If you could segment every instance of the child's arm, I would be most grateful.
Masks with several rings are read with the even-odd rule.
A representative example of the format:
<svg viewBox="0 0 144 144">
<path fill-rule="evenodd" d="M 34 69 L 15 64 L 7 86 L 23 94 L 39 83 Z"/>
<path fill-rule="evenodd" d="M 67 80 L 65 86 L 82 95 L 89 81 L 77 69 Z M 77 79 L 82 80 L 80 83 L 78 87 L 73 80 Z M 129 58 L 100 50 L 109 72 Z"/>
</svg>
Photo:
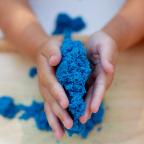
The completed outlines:
<svg viewBox="0 0 144 144">
<path fill-rule="evenodd" d="M 124 50 L 128 48 L 141 40 L 144 36 L 144 0 L 128 0 L 121 10 L 119 12 L 102 30 L 102 31 L 95 33 L 90 39 L 89 46 L 88 50 L 90 58 L 94 65 L 96 64 L 95 69 L 97 70 L 93 72 L 93 74 L 92 81 L 90 89 L 89 88 L 87 99 L 86 98 L 87 104 L 87 108 L 85 114 L 85 115 L 80 118 L 81 122 L 86 122 L 93 112 L 97 112 L 105 93 L 106 89 L 109 88 L 112 82 L 114 73 L 115 65 L 118 55 L 119 51 Z"/>
<path fill-rule="evenodd" d="M 103 29 L 103 31 L 110 35 L 116 42 L 120 50 L 123 50 L 128 48 L 141 40 L 144 36 L 144 0 L 128 0 L 121 10 L 120 11 Z"/>
<path fill-rule="evenodd" d="M 29 7 L 26 1 L 27 0 L 1 0 L 0 3 L 0 27 L 3 31 L 7 39 L 9 39 L 12 43 L 16 45 L 16 47 L 15 51 L 28 56 L 31 58 L 36 60 L 37 67 L 38 71 L 39 84 L 41 93 L 43 96 L 45 100 L 45 109 L 48 119 L 49 123 L 53 130 L 57 138 L 60 138 L 63 134 L 63 130 L 60 123 L 59 122 L 60 119 L 66 128 L 70 128 L 72 125 L 72 120 L 65 109 L 68 105 L 68 99 L 63 89 L 59 83 L 57 81 L 55 77 L 54 66 L 55 66 L 59 63 L 61 59 L 61 55 L 59 47 L 60 47 L 61 39 L 54 39 L 46 34 L 39 23 Z"/>
</svg>

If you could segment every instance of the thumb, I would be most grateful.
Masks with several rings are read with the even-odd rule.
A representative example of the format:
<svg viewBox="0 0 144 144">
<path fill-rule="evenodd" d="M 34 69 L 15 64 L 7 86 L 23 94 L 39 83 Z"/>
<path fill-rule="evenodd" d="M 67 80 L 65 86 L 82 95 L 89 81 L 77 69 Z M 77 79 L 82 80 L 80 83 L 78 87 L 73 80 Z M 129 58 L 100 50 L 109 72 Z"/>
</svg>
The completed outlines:
<svg viewBox="0 0 144 144">
<path fill-rule="evenodd" d="M 117 44 L 113 38 L 106 33 L 104 32 L 102 32 L 103 38 L 104 36 L 104 40 L 101 50 L 100 48 L 100 52 L 101 62 L 102 66 L 106 73 L 113 74 L 114 70 L 114 66 L 116 62 L 118 55 L 118 48 Z"/>
<path fill-rule="evenodd" d="M 55 40 L 50 40 L 43 46 L 42 50 L 42 54 L 46 57 L 47 57 L 49 65 L 52 66 L 56 66 L 60 63 L 61 59 L 60 44 L 61 43 Z"/>
<path fill-rule="evenodd" d="M 106 73 L 113 74 L 114 70 L 114 66 L 112 52 L 108 49 L 106 48 L 108 47 L 104 48 L 103 48 L 101 52 L 101 63 L 103 68 Z"/>
<path fill-rule="evenodd" d="M 101 61 L 102 65 L 102 66 L 105 72 L 111 74 L 115 73 L 114 72 L 114 66 L 109 60 L 102 58 L 102 63 Z"/>
</svg>

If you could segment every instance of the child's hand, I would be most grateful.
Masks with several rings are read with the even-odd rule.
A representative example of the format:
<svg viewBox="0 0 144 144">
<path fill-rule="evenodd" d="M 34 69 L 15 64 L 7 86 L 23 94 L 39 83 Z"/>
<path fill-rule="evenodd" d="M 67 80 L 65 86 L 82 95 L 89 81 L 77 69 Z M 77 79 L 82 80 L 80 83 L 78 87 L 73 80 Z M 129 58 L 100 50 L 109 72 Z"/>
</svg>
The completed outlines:
<svg viewBox="0 0 144 144">
<path fill-rule="evenodd" d="M 59 63 L 61 59 L 60 46 L 61 38 L 55 39 L 47 34 L 43 29 L 41 25 L 38 21 L 34 14 L 33 14 L 28 2 L 24 0 L 15 0 L 13 1 L 9 0 L 5 0 L 0 3 L 0 26 L 5 34 L 6 38 L 15 45 L 14 51 L 23 55 L 27 56 L 36 61 L 38 72 L 39 84 L 41 93 L 44 98 L 45 108 L 46 116 L 47 114 L 48 121 L 57 138 L 61 138 L 64 132 L 62 126 L 60 122 L 68 129 L 72 126 L 73 122 L 65 109 L 68 105 L 68 99 L 63 89 L 56 79 L 55 74 L 55 66 Z M 23 15 L 23 18 L 18 15 L 19 13 Z"/>
<path fill-rule="evenodd" d="M 43 45 L 42 46 L 38 56 L 38 74 L 40 90 L 45 100 L 45 111 L 50 125 L 55 134 L 55 135 L 58 139 L 61 138 L 64 132 L 60 122 L 62 122 L 64 126 L 68 129 L 72 127 L 73 122 L 71 118 L 65 109 L 68 107 L 68 99 L 62 87 L 57 81 L 56 77 L 55 76 L 55 65 L 56 67 L 59 63 L 61 59 L 60 47 L 61 41 L 60 39 L 55 39 L 51 37 L 50 37 L 49 41 Z"/>
<path fill-rule="evenodd" d="M 88 91 L 86 100 L 87 104 L 87 107 L 84 116 L 81 117 L 80 120 L 83 124 L 84 123 L 90 118 L 92 113 L 96 113 L 97 112 L 107 89 L 111 85 L 113 78 L 116 60 L 118 55 L 118 49 L 116 43 L 109 35 L 104 32 L 97 32 L 90 37 L 88 48 L 88 55 L 91 62 L 93 66 L 93 71 L 89 81 L 90 87 Z"/>
</svg>

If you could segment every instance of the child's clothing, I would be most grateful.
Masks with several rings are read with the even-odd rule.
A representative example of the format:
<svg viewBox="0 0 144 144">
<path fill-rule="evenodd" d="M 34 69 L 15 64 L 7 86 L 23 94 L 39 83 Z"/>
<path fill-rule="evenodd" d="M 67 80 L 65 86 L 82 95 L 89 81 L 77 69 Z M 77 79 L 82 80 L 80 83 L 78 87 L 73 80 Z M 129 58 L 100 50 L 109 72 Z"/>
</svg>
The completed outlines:
<svg viewBox="0 0 144 144">
<path fill-rule="evenodd" d="M 101 29 L 117 12 L 121 7 L 124 4 L 125 0 L 29 0 L 29 2 L 33 10 L 43 27 L 45 31 L 49 34 L 50 34 L 53 32 L 55 25 L 55 20 L 58 14 L 60 13 L 64 13 L 69 14 L 69 15 L 74 17 L 81 16 L 84 20 L 87 26 L 85 30 L 82 31 L 82 34 L 91 34 Z M 4 37 L 3 36 L 2 32 L 0 30 L 0 38 Z"/>
<path fill-rule="evenodd" d="M 87 25 L 87 28 L 83 31 L 81 32 L 84 34 L 91 34 L 94 32 L 99 30 L 113 17 L 123 4 L 125 0 L 29 0 L 30 4 L 32 8 L 36 14 L 40 22 L 43 26 L 47 33 L 48 32 L 50 35 L 53 30 L 54 30 L 55 24 L 55 20 L 58 14 L 63 12 L 69 14 L 69 15 L 74 17 L 81 16 L 85 21 Z"/>
</svg>

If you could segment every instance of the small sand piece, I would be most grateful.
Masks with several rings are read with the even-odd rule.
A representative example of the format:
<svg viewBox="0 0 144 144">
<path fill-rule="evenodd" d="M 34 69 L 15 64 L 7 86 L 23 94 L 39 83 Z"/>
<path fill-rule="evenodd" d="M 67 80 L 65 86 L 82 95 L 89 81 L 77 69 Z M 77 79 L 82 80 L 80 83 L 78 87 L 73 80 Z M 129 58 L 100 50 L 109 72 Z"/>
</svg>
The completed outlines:
<svg viewBox="0 0 144 144">
<path fill-rule="evenodd" d="M 44 111 L 44 104 L 43 102 L 39 102 L 33 101 L 31 105 L 29 106 L 21 106 L 21 110 L 25 112 L 20 116 L 21 121 L 22 120 L 30 120 L 28 119 L 33 118 L 35 120 L 37 128 L 41 130 L 50 131 L 51 129 L 47 121 L 46 115 Z"/>
</svg>

